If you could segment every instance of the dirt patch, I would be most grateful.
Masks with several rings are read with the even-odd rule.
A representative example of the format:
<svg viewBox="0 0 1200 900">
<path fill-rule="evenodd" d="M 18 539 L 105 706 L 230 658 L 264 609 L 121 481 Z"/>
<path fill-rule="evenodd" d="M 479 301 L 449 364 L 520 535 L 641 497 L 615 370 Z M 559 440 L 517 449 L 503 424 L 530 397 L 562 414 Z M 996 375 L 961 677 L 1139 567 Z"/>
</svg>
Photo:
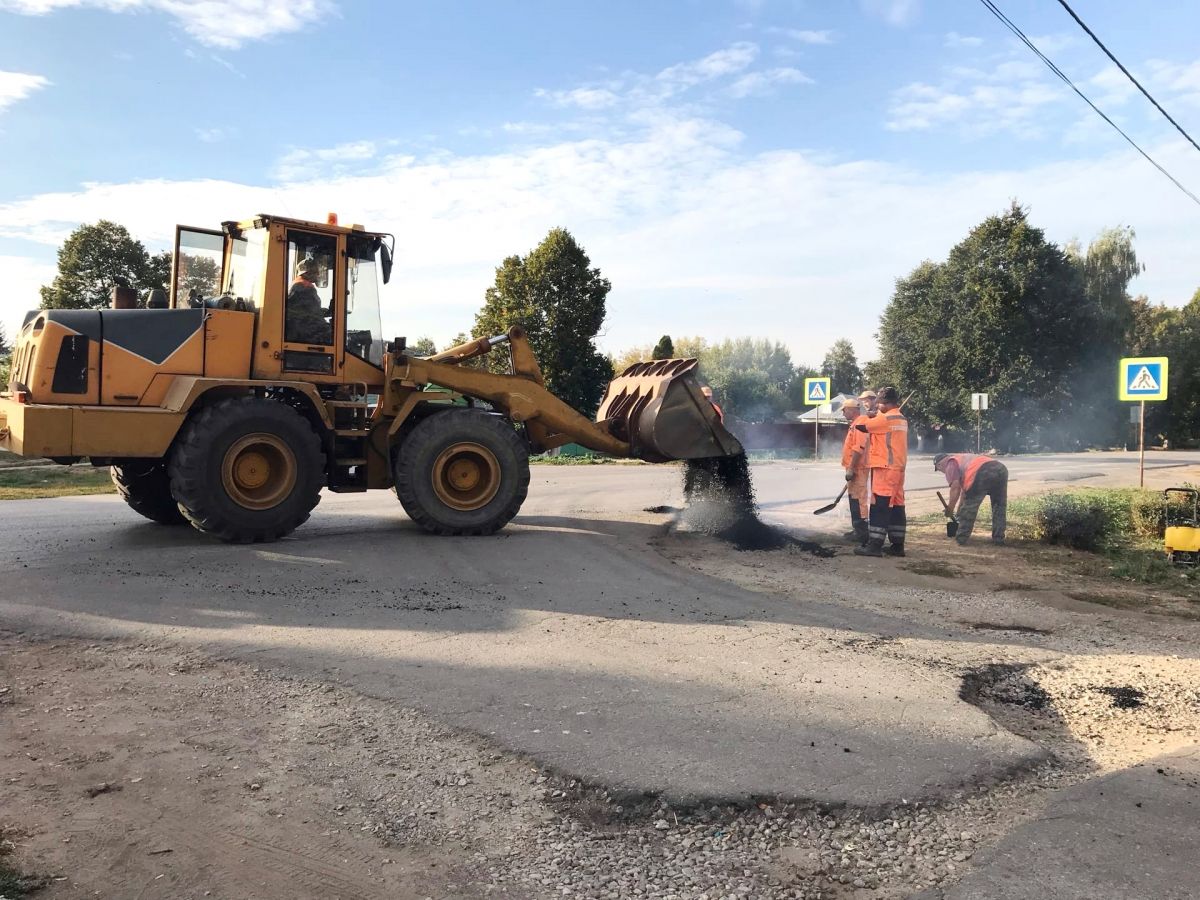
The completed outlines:
<svg viewBox="0 0 1200 900">
<path fill-rule="evenodd" d="M 1113 707 L 1119 709 L 1136 709 L 1143 706 L 1145 698 L 1145 692 L 1130 686 L 1104 686 L 1096 689 L 1111 698 Z"/>
<path fill-rule="evenodd" d="M 1023 634 L 1046 635 L 1053 634 L 1052 630 L 1017 624 L 1005 624 L 985 622 L 966 623 L 972 630 L 983 631 L 1011 632 Z"/>
<path fill-rule="evenodd" d="M 943 578 L 959 578 L 965 573 L 962 569 L 956 566 L 935 560 L 920 560 L 902 564 L 901 569 L 920 575 Z"/>
</svg>

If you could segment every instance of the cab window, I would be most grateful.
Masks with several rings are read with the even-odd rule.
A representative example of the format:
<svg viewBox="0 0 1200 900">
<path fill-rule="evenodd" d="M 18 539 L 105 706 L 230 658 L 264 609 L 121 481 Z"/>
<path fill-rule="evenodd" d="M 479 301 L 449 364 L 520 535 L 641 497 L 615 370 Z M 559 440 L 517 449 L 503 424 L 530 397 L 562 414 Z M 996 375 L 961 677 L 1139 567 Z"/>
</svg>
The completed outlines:
<svg viewBox="0 0 1200 900">
<path fill-rule="evenodd" d="M 219 296 L 224 249 L 224 237 L 222 233 L 182 227 L 177 230 L 177 238 L 171 296 L 175 308 L 202 307 L 205 300 Z"/>
<path fill-rule="evenodd" d="M 377 366 L 382 366 L 382 338 L 379 283 L 376 261 L 376 247 L 379 239 L 365 238 L 352 238 L 349 243 L 347 257 L 347 290 L 345 349 L 356 356 Z"/>
<path fill-rule="evenodd" d="M 333 308 L 336 250 L 336 239 L 331 236 L 289 230 L 287 234 L 288 246 L 287 258 L 289 283 L 285 314 L 285 341 L 312 345 L 333 346 Z"/>
</svg>

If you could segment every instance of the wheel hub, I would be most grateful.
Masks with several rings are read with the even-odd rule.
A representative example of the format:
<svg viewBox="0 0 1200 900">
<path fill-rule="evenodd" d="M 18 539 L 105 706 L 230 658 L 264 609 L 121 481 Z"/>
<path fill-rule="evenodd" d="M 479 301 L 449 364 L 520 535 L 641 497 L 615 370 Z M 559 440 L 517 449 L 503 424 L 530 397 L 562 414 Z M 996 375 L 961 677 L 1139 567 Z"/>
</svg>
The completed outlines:
<svg viewBox="0 0 1200 900">
<path fill-rule="evenodd" d="M 456 510 L 469 511 L 482 508 L 494 498 L 499 488 L 501 478 L 499 461 L 489 448 L 474 442 L 460 442 L 448 447 L 440 453 L 434 463 L 431 473 L 434 491 L 442 502 Z"/>
<path fill-rule="evenodd" d="M 295 456 L 290 447 L 275 434 L 256 433 L 243 436 L 233 443 L 225 454 L 222 465 L 222 482 L 226 492 L 235 503 L 247 509 L 256 510 L 269 509 L 279 504 L 290 494 L 296 483 L 297 467 Z"/>
</svg>

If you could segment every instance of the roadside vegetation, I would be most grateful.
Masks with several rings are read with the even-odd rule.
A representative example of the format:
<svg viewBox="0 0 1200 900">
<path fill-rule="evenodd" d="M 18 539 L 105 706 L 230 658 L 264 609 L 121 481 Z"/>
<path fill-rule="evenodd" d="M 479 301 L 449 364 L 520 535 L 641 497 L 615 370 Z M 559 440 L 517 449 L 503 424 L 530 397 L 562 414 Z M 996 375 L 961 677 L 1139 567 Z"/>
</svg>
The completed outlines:
<svg viewBox="0 0 1200 900">
<path fill-rule="evenodd" d="M 109 493 L 114 491 L 108 468 L 95 468 L 86 464 L 69 467 L 56 465 L 44 460 L 26 460 L 0 450 L 0 500 L 37 499 L 52 497 Z"/>
<path fill-rule="evenodd" d="M 16 847 L 11 837 L 19 833 L 14 829 L 0 826 L 0 898 L 7 900 L 19 900 L 32 894 L 46 884 L 46 879 L 22 873 L 12 862 L 10 857 Z"/>
<path fill-rule="evenodd" d="M 1012 499 L 1009 503 L 1009 528 L 1013 537 L 1092 553 L 1104 561 L 1111 576 L 1122 581 L 1161 586 L 1193 593 L 1200 584 L 1198 568 L 1173 565 L 1166 559 L 1163 543 L 1166 514 L 1162 492 L 1129 488 L 1079 488 Z M 1183 512 L 1182 505 L 1171 509 L 1172 519 Z"/>
</svg>

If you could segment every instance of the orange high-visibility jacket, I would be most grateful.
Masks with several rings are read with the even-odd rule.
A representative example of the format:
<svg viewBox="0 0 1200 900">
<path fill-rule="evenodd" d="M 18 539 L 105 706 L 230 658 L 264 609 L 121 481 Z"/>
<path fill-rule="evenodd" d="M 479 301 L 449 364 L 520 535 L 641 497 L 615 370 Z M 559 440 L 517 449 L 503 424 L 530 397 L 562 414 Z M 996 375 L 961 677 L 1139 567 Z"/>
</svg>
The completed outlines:
<svg viewBox="0 0 1200 900">
<path fill-rule="evenodd" d="M 859 415 L 848 427 L 844 443 L 842 458 L 842 468 L 848 468 L 851 463 L 853 454 L 866 446 L 868 436 L 856 427 L 866 422 L 868 418 L 864 415 Z M 866 462 L 865 458 L 860 462 L 860 466 L 865 466 Z"/>
<path fill-rule="evenodd" d="M 953 454 L 949 457 L 958 467 L 958 471 L 962 479 L 964 491 L 968 490 L 972 485 L 981 467 L 985 464 L 994 461 L 990 457 L 980 454 Z"/>
<path fill-rule="evenodd" d="M 863 429 L 868 437 L 868 463 L 871 468 L 882 468 L 902 470 L 906 468 L 908 441 L 908 421 L 897 408 L 886 412 L 880 412 L 875 417 L 868 419 Z"/>
</svg>

